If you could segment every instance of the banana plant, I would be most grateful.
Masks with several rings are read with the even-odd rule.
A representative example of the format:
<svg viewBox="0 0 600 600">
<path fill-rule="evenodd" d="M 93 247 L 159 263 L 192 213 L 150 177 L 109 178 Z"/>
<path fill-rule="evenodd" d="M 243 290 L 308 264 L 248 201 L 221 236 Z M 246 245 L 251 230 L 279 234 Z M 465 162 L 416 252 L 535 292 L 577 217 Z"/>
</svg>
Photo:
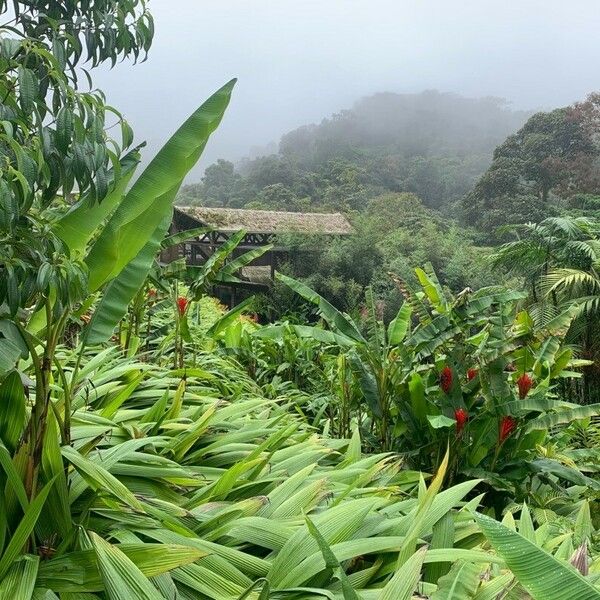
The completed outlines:
<svg viewBox="0 0 600 600">
<path fill-rule="evenodd" d="M 201 265 L 188 265 L 184 259 L 165 264 L 156 261 L 148 279 L 149 283 L 154 286 L 151 296 L 142 287 L 130 311 L 131 317 L 125 331 L 139 330 L 139 324 L 144 317 L 143 312 L 147 311 L 146 348 L 159 333 L 152 328 L 152 314 L 164 307 L 165 303 L 159 301 L 166 298 L 166 304 L 172 311 L 175 325 L 163 341 L 162 347 L 164 351 L 172 342 L 174 364 L 182 368 L 184 359 L 184 343 L 194 349 L 204 341 L 191 333 L 200 326 L 199 303 L 219 284 L 235 285 L 243 283 L 239 271 L 270 250 L 273 245 L 267 245 L 233 256 L 247 233 L 241 230 L 232 235 L 229 240 L 215 250 L 211 256 Z M 186 240 L 206 231 L 205 227 L 178 233 L 164 240 L 162 245 L 163 249 L 179 244 Z M 234 309 L 227 318 L 230 322 L 243 313 L 251 303 L 251 299 L 246 299 Z M 216 335 L 224 326 L 225 321 L 212 329 L 209 335 Z"/>
<path fill-rule="evenodd" d="M 409 304 L 405 303 L 387 329 L 383 328 L 377 318 L 374 298 L 371 291 L 367 291 L 368 336 L 363 335 L 349 316 L 341 313 L 324 299 L 300 282 L 278 273 L 277 279 L 285 283 L 307 300 L 317 305 L 319 314 L 332 328 L 343 344 L 351 348 L 347 359 L 341 366 L 342 370 L 346 370 L 346 364 L 351 368 L 359 384 L 359 388 L 377 429 L 380 448 L 385 451 L 391 448 L 394 434 L 392 419 L 393 398 L 396 391 L 394 385 L 401 363 L 397 361 L 396 348 L 401 345 L 410 328 L 412 310 Z M 315 327 L 297 331 L 303 336 L 324 337 Z M 344 416 L 342 420 L 346 424 L 343 430 L 348 431 L 348 417 Z"/>
<path fill-rule="evenodd" d="M 580 406 L 557 400 L 557 384 L 566 377 L 579 377 L 577 369 L 589 363 L 573 356 L 572 349 L 560 342 L 576 313 L 569 308 L 539 329 L 525 311 L 519 311 L 517 305 L 523 294 L 500 288 L 488 288 L 474 292 L 469 289 L 454 297 L 443 289 L 431 268 L 415 270 L 422 290 L 415 292 L 393 275 L 405 303 L 386 331 L 376 317 L 376 306 L 371 294 L 367 295 L 365 333 L 352 321 L 303 284 L 282 275 L 277 276 L 304 298 L 317 306 L 318 313 L 345 345 L 339 348 L 352 367 L 364 410 L 356 413 L 367 442 L 372 429 L 378 434 L 372 441 L 376 448 L 402 450 L 412 464 L 431 467 L 440 460 L 443 447 L 450 441 L 454 449 L 448 478 L 480 477 L 494 487 L 522 498 L 533 478 L 539 477 L 592 486 L 597 484 L 571 465 L 538 453 L 551 428 L 600 414 L 599 405 Z"/>
<path fill-rule="evenodd" d="M 60 443 L 68 448 L 72 443 L 72 412 L 76 390 L 69 383 L 69 376 L 55 355 L 71 316 L 80 305 L 90 306 L 94 295 L 101 296 L 83 336 L 82 352 L 86 344 L 96 344 L 108 338 L 144 282 L 170 223 L 175 195 L 185 176 L 198 159 L 209 137 L 218 125 L 228 104 L 235 81 L 231 81 L 218 91 L 186 121 L 127 191 L 127 184 L 133 174 L 137 158 L 134 154 L 126 157 L 112 172 L 112 190 L 101 204 L 92 204 L 84 197 L 62 214 L 49 214 L 49 236 L 55 243 L 61 265 L 43 264 L 37 275 L 37 287 L 40 291 L 24 306 L 3 320 L 2 333 L 20 351 L 18 356 L 5 343 L 2 354 L 15 362 L 25 356 L 31 368 L 35 398 L 31 410 L 21 379 L 26 380 L 25 376 L 10 373 L 0 385 L 7 404 L 15 407 L 2 425 L 1 440 L 5 445 L 4 467 L 11 475 L 11 503 L 17 498 L 21 507 L 11 506 L 9 517 L 0 526 L 2 536 L 11 535 L 14 543 L 6 549 L 0 564 L 0 574 L 4 576 L 21 547 L 29 545 L 35 547 L 41 542 L 35 531 L 39 526 L 40 511 L 47 501 L 54 509 L 65 534 L 69 518 L 66 499 L 69 484 L 64 474 L 65 465 L 76 463 L 77 457 L 59 453 L 48 462 L 53 435 L 60 434 Z M 76 362 L 71 380 L 75 379 L 81 362 Z M 13 524 L 21 511 L 24 517 L 18 526 Z M 62 393 L 57 398 L 56 381 L 60 382 Z"/>
</svg>

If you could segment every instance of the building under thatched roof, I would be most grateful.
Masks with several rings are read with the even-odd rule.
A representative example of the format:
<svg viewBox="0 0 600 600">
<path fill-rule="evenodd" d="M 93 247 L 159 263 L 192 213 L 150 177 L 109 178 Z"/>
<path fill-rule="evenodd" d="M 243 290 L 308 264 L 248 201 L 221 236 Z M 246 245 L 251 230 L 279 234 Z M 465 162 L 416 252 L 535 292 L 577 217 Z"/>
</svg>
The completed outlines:
<svg viewBox="0 0 600 600">
<path fill-rule="evenodd" d="M 259 256 L 238 273 L 242 283 L 227 284 L 230 288 L 229 296 L 220 294 L 222 300 L 234 305 L 240 294 L 236 295 L 235 288 L 240 286 L 249 288 L 266 287 L 273 278 L 275 270 L 289 255 L 290 249 L 283 246 L 278 237 L 287 234 L 338 236 L 353 234 L 352 226 L 342 214 L 307 213 L 185 206 L 179 206 L 175 208 L 170 234 L 174 234 L 203 227 L 207 230 L 162 253 L 162 260 L 168 262 L 184 257 L 189 265 L 199 265 L 208 259 L 218 247 L 227 242 L 234 233 L 241 230 L 245 231 L 245 235 L 231 255 L 232 259 L 250 250 L 268 245 L 272 246 L 269 251 Z"/>
<path fill-rule="evenodd" d="M 252 233 L 278 234 L 295 232 L 303 234 L 345 235 L 352 234 L 352 227 L 345 217 L 339 213 L 306 213 L 275 211 L 240 209 L 185 206 L 177 206 L 176 210 L 199 222 L 222 232 L 232 232 L 242 230 Z"/>
</svg>

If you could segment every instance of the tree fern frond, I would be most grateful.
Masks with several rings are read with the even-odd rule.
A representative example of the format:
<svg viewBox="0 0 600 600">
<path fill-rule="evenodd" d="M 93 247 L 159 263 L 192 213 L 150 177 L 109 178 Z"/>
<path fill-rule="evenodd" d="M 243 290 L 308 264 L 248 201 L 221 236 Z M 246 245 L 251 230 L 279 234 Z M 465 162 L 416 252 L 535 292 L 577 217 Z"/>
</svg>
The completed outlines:
<svg viewBox="0 0 600 600">
<path fill-rule="evenodd" d="M 600 292 L 600 280 L 593 274 L 577 269 L 569 269 L 563 268 L 552 271 L 542 278 L 540 285 L 543 292 L 547 295 L 556 292 L 564 291 L 571 292 L 586 285 L 588 293 L 597 291 Z"/>
<path fill-rule="evenodd" d="M 579 253 L 587 257 L 592 261 L 598 260 L 598 256 L 597 252 L 598 250 L 597 245 L 591 244 L 589 240 L 571 240 L 565 243 L 565 249 L 568 251 L 574 251 Z"/>
</svg>

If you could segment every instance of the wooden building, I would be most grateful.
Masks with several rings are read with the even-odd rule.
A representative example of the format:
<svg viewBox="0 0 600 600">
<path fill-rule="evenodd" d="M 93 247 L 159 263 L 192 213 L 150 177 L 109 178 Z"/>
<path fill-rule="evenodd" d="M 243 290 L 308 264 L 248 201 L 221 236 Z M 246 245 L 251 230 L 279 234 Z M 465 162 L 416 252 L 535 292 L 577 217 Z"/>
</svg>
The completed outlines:
<svg viewBox="0 0 600 600">
<path fill-rule="evenodd" d="M 201 227 L 211 228 L 208 232 L 163 253 L 162 259 L 165 263 L 185 256 L 187 263 L 193 265 L 201 264 L 209 258 L 216 248 L 223 244 L 236 232 L 243 230 L 247 232 L 231 258 L 234 258 L 247 251 L 273 243 L 273 248 L 245 268 L 239 276 L 244 282 L 240 287 L 255 288 L 268 286 L 278 265 L 285 261 L 289 251 L 284 238 L 290 234 L 313 236 L 345 236 L 353 233 L 352 226 L 342 214 L 307 213 L 187 206 L 176 206 L 170 232 L 173 234 Z M 228 303 L 235 304 L 236 294 L 233 288 Z"/>
</svg>

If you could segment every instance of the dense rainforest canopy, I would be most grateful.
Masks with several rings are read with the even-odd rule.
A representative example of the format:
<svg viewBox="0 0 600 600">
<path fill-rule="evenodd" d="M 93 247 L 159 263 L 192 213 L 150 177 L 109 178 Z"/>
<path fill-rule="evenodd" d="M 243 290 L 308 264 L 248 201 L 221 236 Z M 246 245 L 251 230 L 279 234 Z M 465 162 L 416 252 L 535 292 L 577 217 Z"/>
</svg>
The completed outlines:
<svg viewBox="0 0 600 600">
<path fill-rule="evenodd" d="M 598 98 L 533 117 L 509 111 L 497 100 L 474 101 L 432 92 L 414 96 L 379 94 L 332 119 L 285 135 L 277 155 L 254 159 L 237 168 L 223 160 L 208 168 L 202 184 L 179 189 L 226 113 L 237 80 L 228 81 L 194 111 L 139 174 L 140 153 L 128 124 L 94 87 L 89 67 L 143 58 L 153 42 L 153 19 L 144 0 L 0 2 L 0 360 L 0 600 L 385 600 L 600 599 L 600 527 L 600 225 L 595 216 L 597 193 Z M 270 249 L 242 247 L 246 232 L 237 230 L 198 265 L 162 257 L 198 236 L 216 233 L 205 226 L 169 234 L 176 200 L 214 205 L 344 211 L 354 223 L 355 235 L 334 239 L 286 238 L 289 257 L 269 292 L 228 309 L 211 297 L 217 286 L 245 284 L 242 271 Z M 536 221 L 525 223 L 509 205 L 530 202 Z M 503 229 L 483 235 L 487 213 Z"/>
<path fill-rule="evenodd" d="M 432 91 L 411 95 L 383 93 L 362 99 L 355 106 L 315 125 L 304 126 L 281 137 L 278 153 L 243 161 L 238 165 L 222 159 L 207 168 L 201 183 L 182 186 L 179 203 L 300 211 L 342 211 L 351 217 L 358 233 L 353 241 L 320 241 L 318 246 L 326 251 L 296 259 L 288 271 L 305 279 L 339 307 L 350 311 L 357 308 L 367 286 L 377 289 L 382 296 L 391 293 L 389 316 L 397 309 L 399 300 L 385 274 L 391 269 L 411 280 L 413 264 L 433 263 L 442 282 L 457 292 L 467 287 L 476 288 L 507 279 L 501 269 L 491 272 L 487 248 L 512 239 L 504 227 L 560 215 L 595 216 L 600 202 L 600 103 L 597 93 L 569 107 L 534 114 L 511 110 L 500 100 L 492 98 L 476 100 Z M 272 314 L 281 314 L 276 305 L 284 300 L 277 298 L 268 304 Z M 316 244 L 308 240 L 295 240 L 306 250 Z"/>
<path fill-rule="evenodd" d="M 491 165 L 472 190 L 462 200 L 464 218 L 482 231 L 487 231 L 498 237 L 497 228 L 504 225 L 542 220 L 545 216 L 569 213 L 589 214 L 597 209 L 600 193 L 600 94 L 591 94 L 587 100 L 571 106 L 533 115 L 526 124 L 495 149 Z"/>
<path fill-rule="evenodd" d="M 343 111 L 317 125 L 304 126 L 281 137 L 278 153 L 244 161 L 237 169 L 229 161 L 221 160 L 207 168 L 202 183 L 183 186 L 181 193 L 182 200 L 216 206 L 249 207 L 288 210 L 363 210 L 369 199 L 386 192 L 411 192 L 420 197 L 428 207 L 438 208 L 450 205 L 468 192 L 487 167 L 494 148 L 526 121 L 528 113 L 512 111 L 496 98 L 474 100 L 431 91 L 412 95 L 385 93 L 362 99 L 352 109 Z"/>
</svg>

